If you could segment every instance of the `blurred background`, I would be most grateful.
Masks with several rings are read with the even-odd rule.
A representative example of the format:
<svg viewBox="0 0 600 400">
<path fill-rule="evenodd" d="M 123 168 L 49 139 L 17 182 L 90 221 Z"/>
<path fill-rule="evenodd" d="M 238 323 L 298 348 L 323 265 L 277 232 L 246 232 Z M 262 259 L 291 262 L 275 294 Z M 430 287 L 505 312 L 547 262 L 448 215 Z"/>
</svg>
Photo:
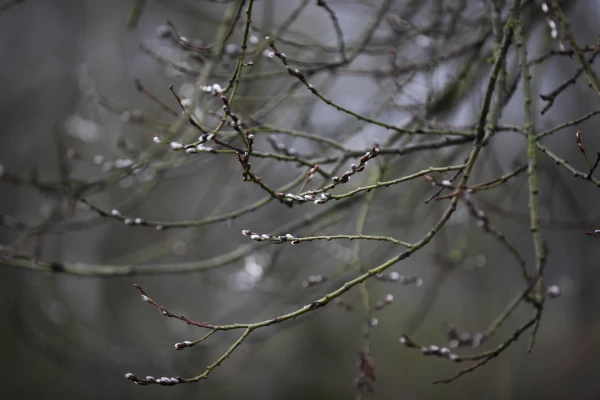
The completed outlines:
<svg viewBox="0 0 600 400">
<path fill-rule="evenodd" d="M 372 305 L 391 294 L 394 301 L 364 318 L 358 287 L 341 296 L 344 304 L 333 304 L 293 320 L 255 331 L 205 382 L 171 387 L 133 385 L 123 374 L 193 377 L 202 373 L 237 339 L 241 331 L 219 332 L 193 348 L 173 351 L 173 343 L 197 339 L 207 332 L 166 317 L 141 299 L 133 284 L 140 284 L 160 305 L 194 320 L 220 324 L 256 322 L 291 312 L 336 289 L 365 269 L 373 268 L 399 253 L 399 247 L 383 242 L 319 241 L 292 246 L 257 243 L 242 235 L 241 230 L 302 236 L 356 233 L 364 195 L 316 206 L 310 202 L 289 208 L 274 200 L 234 218 L 188 228 L 157 229 L 103 216 L 76 200 L 81 195 L 105 210 L 118 210 L 122 216 L 155 221 L 197 221 L 234 212 L 269 197 L 257 184 L 242 181 L 241 167 L 234 154 L 171 152 L 167 143 L 154 144 L 153 136 L 166 137 L 183 118 L 170 88 L 197 107 L 190 111 L 204 126 L 217 127 L 222 115 L 222 102 L 210 92 L 199 94 L 198 85 L 228 85 L 240 54 L 247 4 L 234 1 L 4 0 L 0 5 L 0 124 L 0 242 L 3 246 L 0 273 L 0 394 L 1 398 L 124 399 L 322 399 L 357 398 L 357 365 L 367 323 L 371 355 L 377 375 L 369 399 L 490 399 L 553 398 L 600 399 L 600 382 L 596 379 L 600 349 L 600 240 L 584 234 L 600 227 L 598 188 L 540 154 L 539 176 L 541 232 L 548 249 L 545 284 L 560 287 L 561 297 L 547 301 L 534 350 L 527 354 L 528 333 L 484 367 L 448 385 L 431 385 L 465 367 L 400 345 L 399 337 L 406 333 L 419 344 L 449 346 L 444 324 L 452 323 L 459 332 L 481 333 L 525 286 L 516 259 L 491 236 L 484 233 L 462 203 L 449 222 L 427 247 L 385 272 L 392 280 L 370 278 L 367 286 Z M 312 1 L 254 1 L 247 57 L 255 66 L 244 68 L 233 110 L 255 130 L 255 149 L 291 158 L 330 159 L 320 167 L 330 173 L 340 158 L 340 149 L 296 132 L 308 132 L 362 152 L 399 134 L 338 111 L 314 96 L 282 67 L 282 62 L 271 54 L 264 35 L 276 37 L 276 47 L 328 98 L 356 112 L 394 125 L 428 129 L 473 129 L 493 61 L 496 9 L 506 18 L 509 7 L 501 0 L 372 1 L 332 0 L 326 2 L 339 22 L 348 62 L 341 58 L 339 37 L 328 10 Z M 416 242 L 432 228 L 447 205 L 447 200 L 424 202 L 439 190 L 421 178 L 374 191 L 363 232 Z M 577 58 L 559 54 L 532 65 L 535 123 L 541 132 L 599 109 L 600 101 L 581 76 L 563 92 L 543 115 L 541 94 L 550 93 L 578 71 Z M 473 194 L 473 201 L 534 269 L 534 253 L 529 225 L 527 176 L 524 172 L 498 188 Z M 377 180 L 394 180 L 429 167 L 461 164 L 471 149 L 471 141 L 402 154 L 382 154 L 336 194 Z M 521 133 L 500 128 L 481 153 L 470 183 L 487 182 L 526 163 L 526 142 Z M 590 159 L 600 150 L 597 119 L 592 118 L 544 138 L 542 143 L 582 172 L 589 169 L 574 139 L 578 128 Z M 528 58 L 532 60 L 559 47 L 540 1 L 524 1 Z M 561 2 L 580 47 L 597 45 L 600 3 L 590 0 Z M 307 165 L 251 156 L 252 170 L 273 189 L 306 176 Z M 514 48 L 509 52 L 504 93 L 514 93 L 503 109 L 499 126 L 523 125 L 522 93 Z M 524 303 L 481 348 L 459 347 L 457 354 L 472 354 L 499 345 L 533 314 L 532 306 Z M 31 270 L 32 261 L 13 263 L 11 250 L 81 268 L 81 276 Z M 105 265 L 142 271 L 128 276 L 85 276 Z M 390 147 L 409 146 L 441 138 L 420 134 L 400 136 Z M 198 130 L 185 125 L 176 138 L 185 144 L 197 140 Z M 317 174 L 306 188 L 317 188 L 330 181 Z M 361 156 L 342 160 L 339 175 Z M 223 132 L 235 141 L 235 131 L 227 125 Z M 451 179 L 453 171 L 435 175 L 440 179 Z M 206 82 L 197 79 L 212 65 Z M 230 16 L 232 34 L 222 22 Z"/>
</svg>

